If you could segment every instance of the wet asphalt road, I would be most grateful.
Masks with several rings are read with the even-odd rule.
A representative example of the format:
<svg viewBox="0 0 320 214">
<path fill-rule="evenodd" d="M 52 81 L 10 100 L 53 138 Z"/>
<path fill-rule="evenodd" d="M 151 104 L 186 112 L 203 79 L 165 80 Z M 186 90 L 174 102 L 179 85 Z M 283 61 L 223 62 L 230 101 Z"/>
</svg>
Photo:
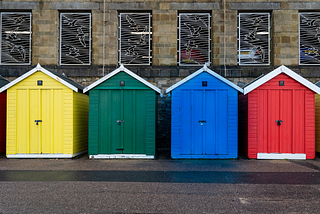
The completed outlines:
<svg viewBox="0 0 320 214">
<path fill-rule="evenodd" d="M 235 160 L 170 160 L 164 155 L 156 160 L 88 160 L 86 156 L 74 159 L 51 159 L 47 160 L 35 159 L 7 159 L 0 155 L 0 213 L 158 213 L 320 213 L 320 157 L 314 160 L 300 161 L 276 160 L 249 160 L 242 158 Z"/>
</svg>

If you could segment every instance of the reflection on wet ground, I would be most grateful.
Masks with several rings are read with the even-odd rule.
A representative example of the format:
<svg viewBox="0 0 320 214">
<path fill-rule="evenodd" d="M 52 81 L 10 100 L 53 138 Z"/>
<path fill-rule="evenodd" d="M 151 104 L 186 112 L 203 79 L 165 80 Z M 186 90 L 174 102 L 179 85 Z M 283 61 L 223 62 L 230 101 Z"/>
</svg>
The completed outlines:
<svg viewBox="0 0 320 214">
<path fill-rule="evenodd" d="M 237 184 L 316 184 L 320 184 L 320 172 L 229 172 L 217 171 L 219 172 L 211 171 L 87 171 L 73 170 L 75 171 L 54 170 L 56 171 L 44 170 L 2 170 L 0 173 L 0 181 L 81 181 L 104 182 L 148 182 L 171 183 L 214 183 Z"/>
</svg>

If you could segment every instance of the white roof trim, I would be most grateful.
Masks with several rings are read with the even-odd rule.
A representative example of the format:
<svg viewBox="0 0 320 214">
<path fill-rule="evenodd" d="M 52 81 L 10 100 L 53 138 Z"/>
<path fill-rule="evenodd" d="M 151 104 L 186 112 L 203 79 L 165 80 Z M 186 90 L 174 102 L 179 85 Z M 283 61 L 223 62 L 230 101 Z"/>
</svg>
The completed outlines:
<svg viewBox="0 0 320 214">
<path fill-rule="evenodd" d="M 273 78 L 281 73 L 285 73 L 286 74 L 295 80 L 311 90 L 318 94 L 320 94 L 320 88 L 314 84 L 310 82 L 306 79 L 296 73 L 290 69 L 283 65 L 270 72 L 256 81 L 244 88 L 244 94 L 246 94 L 250 92 L 260 86 Z"/>
<path fill-rule="evenodd" d="M 160 94 L 161 94 L 161 90 L 157 87 L 140 77 L 131 71 L 127 69 L 121 64 L 119 68 L 116 69 L 110 73 L 93 83 L 85 88 L 84 87 L 83 93 L 85 93 L 93 88 L 97 86 L 108 79 L 122 71 L 126 73 L 152 89 Z"/>
<path fill-rule="evenodd" d="M 39 62 L 37 65 L 37 66 L 28 72 L 19 77 L 1 88 L 0 89 L 0 93 L 6 90 L 23 80 L 35 73 L 35 72 L 40 71 L 46 74 L 64 85 L 73 90 L 76 92 L 78 92 L 78 88 L 77 88 L 69 83 L 60 78 L 49 71 L 40 66 Z"/>
<path fill-rule="evenodd" d="M 206 63 L 203 67 L 180 81 L 173 85 L 167 89 L 166 89 L 165 93 L 169 93 L 170 92 L 181 85 L 203 72 L 206 72 L 210 74 L 228 85 L 242 93 L 243 93 L 243 89 L 233 83 L 225 78 L 216 73 L 208 68 L 207 67 Z"/>
</svg>

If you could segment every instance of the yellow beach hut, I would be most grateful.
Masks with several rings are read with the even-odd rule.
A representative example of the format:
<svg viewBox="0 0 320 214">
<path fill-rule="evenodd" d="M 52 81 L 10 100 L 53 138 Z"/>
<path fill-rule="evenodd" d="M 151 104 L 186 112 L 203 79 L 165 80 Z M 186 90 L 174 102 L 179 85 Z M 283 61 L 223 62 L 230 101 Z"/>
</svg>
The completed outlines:
<svg viewBox="0 0 320 214">
<path fill-rule="evenodd" d="M 0 89 L 0 92 L 7 90 L 7 129 L 6 152 L 7 158 L 71 158 L 87 151 L 88 133 L 88 107 L 89 101 L 88 96 L 82 93 L 83 87 L 65 76 L 58 73 L 46 70 L 38 64 L 35 68 L 26 73 Z"/>
</svg>

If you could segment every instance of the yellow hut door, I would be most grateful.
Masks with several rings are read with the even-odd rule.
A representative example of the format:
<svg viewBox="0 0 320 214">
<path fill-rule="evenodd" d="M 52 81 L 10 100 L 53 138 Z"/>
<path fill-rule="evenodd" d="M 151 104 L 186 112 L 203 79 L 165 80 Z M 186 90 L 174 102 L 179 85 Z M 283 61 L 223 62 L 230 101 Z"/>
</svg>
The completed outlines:
<svg viewBox="0 0 320 214">
<path fill-rule="evenodd" d="M 17 99 L 17 153 L 32 154 L 44 154 L 63 153 L 63 90 L 53 89 L 48 90 L 42 89 L 37 89 L 35 90 L 18 90 Z"/>
</svg>

